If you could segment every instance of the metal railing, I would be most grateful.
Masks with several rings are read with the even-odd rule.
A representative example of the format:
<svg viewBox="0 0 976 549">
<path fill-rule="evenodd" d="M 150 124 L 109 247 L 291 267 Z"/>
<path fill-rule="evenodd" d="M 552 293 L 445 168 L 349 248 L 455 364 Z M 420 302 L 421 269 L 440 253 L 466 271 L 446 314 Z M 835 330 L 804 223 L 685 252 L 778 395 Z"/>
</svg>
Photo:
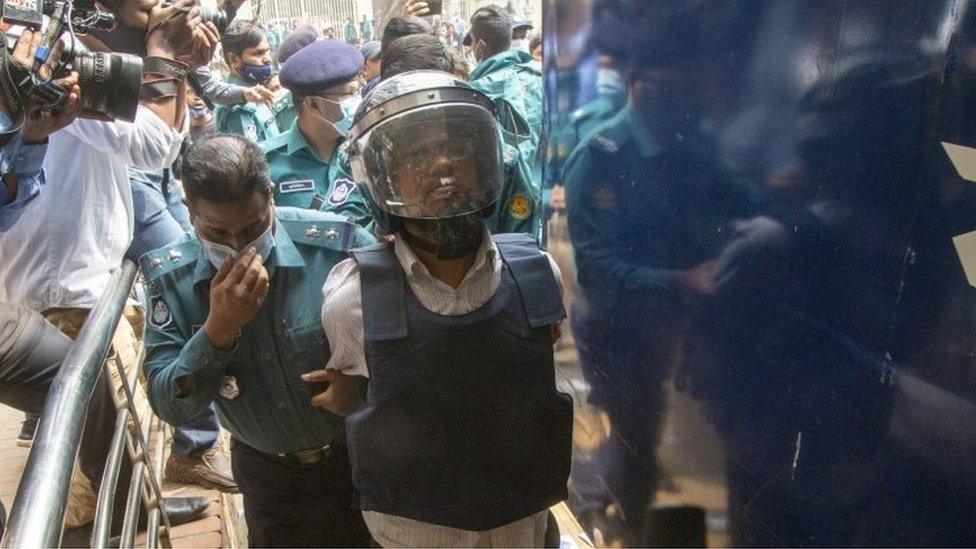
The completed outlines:
<svg viewBox="0 0 976 549">
<path fill-rule="evenodd" d="M 55 547 L 59 545 L 75 460 L 81 441 L 88 405 L 100 373 L 110 376 L 112 367 L 116 368 L 125 397 L 118 407 L 116 427 L 99 491 L 92 536 L 92 547 L 108 546 L 120 470 L 126 449 L 133 466 L 120 542 L 120 547 L 131 547 L 135 539 L 141 502 L 148 513 L 146 538 L 148 547 L 157 547 L 161 537 L 168 537 L 169 521 L 160 507 L 162 466 L 160 452 L 164 447 L 165 429 L 156 417 L 139 418 L 133 396 L 138 382 L 138 366 L 127 376 L 118 355 L 109 356 L 112 341 L 137 273 L 136 265 L 127 259 L 113 275 L 107 288 L 90 314 L 66 356 L 50 390 L 11 510 L 8 524 L 0 547 Z M 157 437 L 155 467 L 150 467 L 148 438 L 154 430 Z"/>
</svg>

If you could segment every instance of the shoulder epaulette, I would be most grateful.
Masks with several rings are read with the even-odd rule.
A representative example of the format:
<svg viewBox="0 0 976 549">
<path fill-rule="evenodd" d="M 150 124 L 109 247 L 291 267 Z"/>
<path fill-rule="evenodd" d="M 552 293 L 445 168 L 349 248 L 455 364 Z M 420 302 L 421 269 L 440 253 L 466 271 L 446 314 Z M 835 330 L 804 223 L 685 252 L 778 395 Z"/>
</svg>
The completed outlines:
<svg viewBox="0 0 976 549">
<path fill-rule="evenodd" d="M 151 281 L 163 275 L 185 267 L 193 268 L 199 256 L 200 246 L 195 237 L 184 241 L 146 253 L 139 260 L 140 266 L 147 280 Z"/>
<path fill-rule="evenodd" d="M 297 208 L 278 207 L 276 211 L 278 220 L 296 245 L 303 245 L 342 251 L 346 251 L 375 241 L 369 233 L 351 221 L 334 213 Z"/>
</svg>

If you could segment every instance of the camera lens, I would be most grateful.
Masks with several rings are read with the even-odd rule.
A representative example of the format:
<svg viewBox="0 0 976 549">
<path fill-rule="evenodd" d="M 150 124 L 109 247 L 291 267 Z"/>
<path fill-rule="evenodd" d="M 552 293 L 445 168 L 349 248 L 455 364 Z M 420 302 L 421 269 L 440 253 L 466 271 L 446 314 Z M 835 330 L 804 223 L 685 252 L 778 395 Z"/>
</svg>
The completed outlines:
<svg viewBox="0 0 976 549">
<path fill-rule="evenodd" d="M 223 35 L 226 31 L 229 22 L 227 16 L 224 12 L 211 8 L 201 8 L 201 18 L 203 22 L 212 22 L 217 28 L 220 34 Z"/>
<path fill-rule="evenodd" d="M 72 64 L 79 75 L 79 84 L 81 91 L 82 108 L 88 110 L 108 115 L 116 119 L 130 121 L 134 120 L 140 96 L 142 73 L 142 61 L 139 57 L 127 54 L 92 52 L 81 52 L 76 54 Z"/>
</svg>

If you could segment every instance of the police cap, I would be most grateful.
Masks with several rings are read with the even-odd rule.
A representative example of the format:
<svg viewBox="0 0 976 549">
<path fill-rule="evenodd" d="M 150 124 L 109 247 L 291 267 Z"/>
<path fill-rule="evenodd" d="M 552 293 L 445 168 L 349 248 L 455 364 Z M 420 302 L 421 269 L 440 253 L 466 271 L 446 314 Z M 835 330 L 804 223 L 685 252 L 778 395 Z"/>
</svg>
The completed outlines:
<svg viewBox="0 0 976 549">
<path fill-rule="evenodd" d="M 295 30 L 284 39 L 280 45 L 278 51 L 278 61 L 281 65 L 286 62 L 288 58 L 301 49 L 315 41 L 317 37 L 315 29 L 309 26 L 302 26 Z"/>
<path fill-rule="evenodd" d="M 293 55 L 282 67 L 279 77 L 282 85 L 297 95 L 312 95 L 327 89 L 350 81 L 356 78 L 364 66 L 364 58 L 357 48 L 336 40 L 319 40 L 303 48 Z"/>
</svg>

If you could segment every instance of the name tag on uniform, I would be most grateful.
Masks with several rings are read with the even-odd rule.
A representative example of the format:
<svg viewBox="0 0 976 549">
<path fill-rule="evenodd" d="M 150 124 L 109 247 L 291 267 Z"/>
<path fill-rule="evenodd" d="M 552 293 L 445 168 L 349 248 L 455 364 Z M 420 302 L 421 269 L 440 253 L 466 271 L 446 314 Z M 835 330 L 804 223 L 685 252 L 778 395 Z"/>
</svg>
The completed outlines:
<svg viewBox="0 0 976 549">
<path fill-rule="evenodd" d="M 308 180 L 300 180 L 283 182 L 279 184 L 279 191 L 284 194 L 300 192 L 305 192 L 314 190 L 314 181 L 310 179 Z"/>
</svg>

